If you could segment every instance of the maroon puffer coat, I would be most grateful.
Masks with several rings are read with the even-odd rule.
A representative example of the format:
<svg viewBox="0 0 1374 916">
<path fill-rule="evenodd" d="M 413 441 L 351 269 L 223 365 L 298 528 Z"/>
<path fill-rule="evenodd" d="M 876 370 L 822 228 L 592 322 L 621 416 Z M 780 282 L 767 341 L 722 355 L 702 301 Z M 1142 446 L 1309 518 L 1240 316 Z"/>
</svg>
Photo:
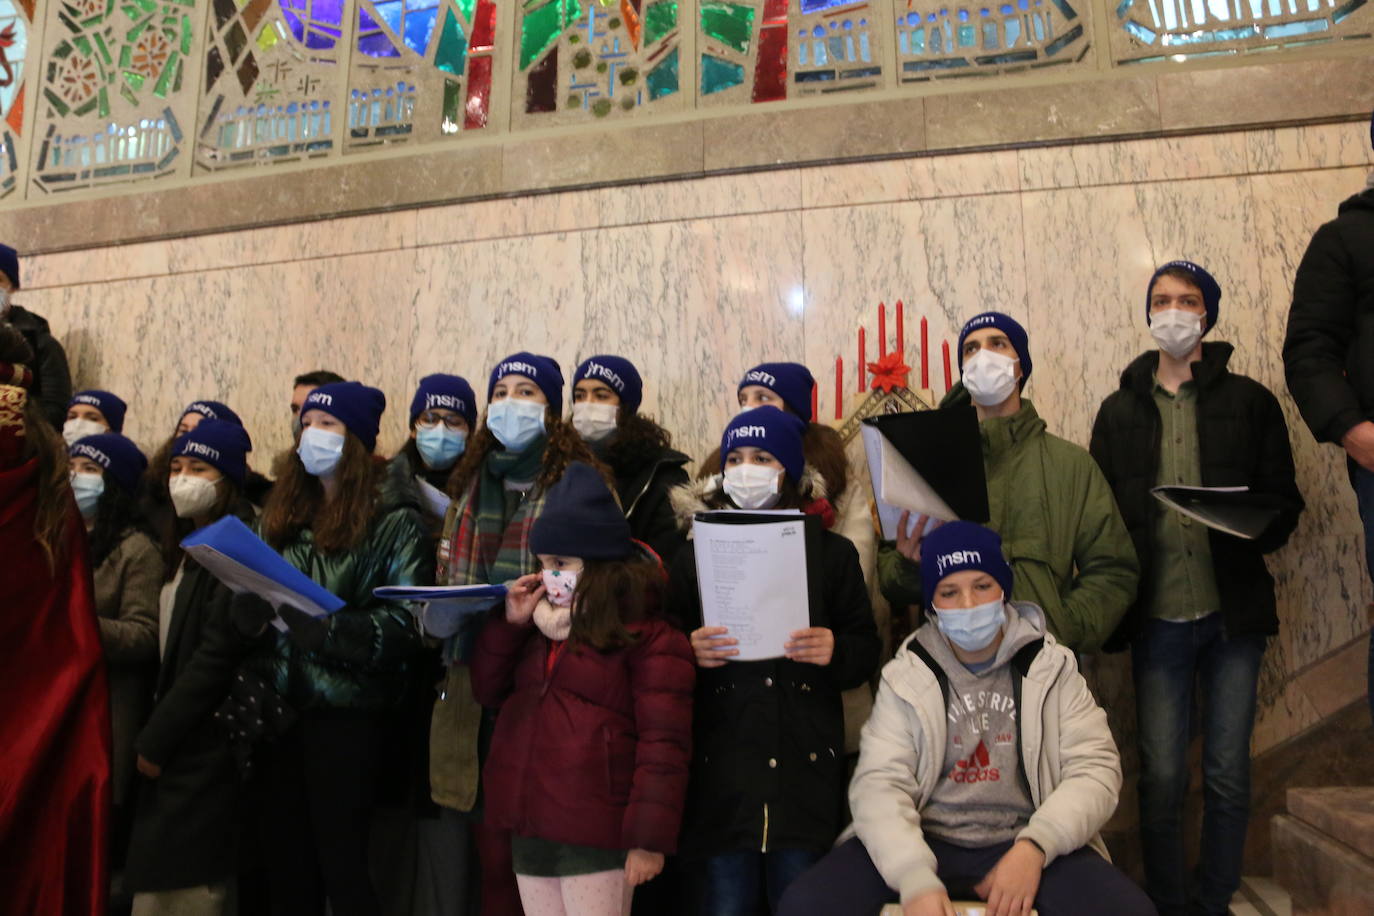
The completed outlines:
<svg viewBox="0 0 1374 916">
<path fill-rule="evenodd" d="M 629 626 L 640 638 L 630 647 L 606 653 L 565 644 L 549 668 L 550 641 L 534 627 L 509 624 L 498 609 L 481 632 L 470 666 L 474 693 L 481 706 L 501 708 L 482 776 L 487 825 L 555 842 L 612 849 L 640 849 L 673 854 L 682 817 L 691 754 L 692 706 L 695 672 L 693 657 L 687 637 L 662 620 L 651 620 Z"/>
</svg>

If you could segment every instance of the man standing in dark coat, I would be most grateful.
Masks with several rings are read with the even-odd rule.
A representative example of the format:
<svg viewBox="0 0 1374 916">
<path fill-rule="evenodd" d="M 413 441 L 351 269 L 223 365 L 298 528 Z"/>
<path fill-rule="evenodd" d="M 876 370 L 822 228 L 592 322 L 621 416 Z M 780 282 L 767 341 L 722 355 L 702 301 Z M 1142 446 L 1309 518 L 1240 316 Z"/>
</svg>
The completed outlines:
<svg viewBox="0 0 1374 916">
<path fill-rule="evenodd" d="M 1260 665 L 1267 641 L 1278 629 L 1273 579 L 1262 556 L 1287 542 L 1304 504 L 1296 484 L 1286 422 L 1276 398 L 1261 384 L 1226 368 L 1233 349 L 1229 343 L 1201 341 L 1216 323 L 1222 289 L 1206 270 L 1190 261 L 1174 261 L 1157 268 L 1147 288 L 1146 320 L 1158 348 L 1142 354 L 1123 371 L 1120 388 L 1104 401 L 1094 424 L 1090 449 L 1111 486 L 1135 547 L 1141 570 L 1138 598 L 1107 648 L 1131 646 L 1139 732 L 1141 833 L 1147 890 L 1162 916 L 1223 916 L 1239 883 L 1250 810 L 1250 749 Z M 1253 540 L 1214 530 L 1152 498 L 1151 488 L 1162 486 L 1243 487 L 1267 499 L 1279 511 Z M 1189 784 L 1188 749 L 1195 683 L 1202 709 L 1204 813 L 1196 882 L 1188 880 L 1182 814 Z"/>
<path fill-rule="evenodd" d="M 0 243 L 0 320 L 7 321 L 19 330 L 36 356 L 30 368 L 34 377 L 28 396 L 39 404 L 41 415 L 57 430 L 61 430 L 72 395 L 72 387 L 67 357 L 62 346 L 52 334 L 46 319 L 12 303 L 12 294 L 20 288 L 19 258 L 15 249 Z"/>
<path fill-rule="evenodd" d="M 1316 441 L 1337 443 L 1344 448 L 1364 527 L 1367 569 L 1374 578 L 1374 297 L 1374 176 L 1371 172 L 1365 190 L 1340 203 L 1337 217 L 1317 229 L 1297 270 L 1283 356 L 1288 387 Z M 1374 688 L 1374 645 L 1370 643 L 1369 682 Z M 1374 147 L 1374 122 L 1371 118 L 1370 139 Z M 1374 712 L 1373 689 L 1369 699 Z"/>
</svg>

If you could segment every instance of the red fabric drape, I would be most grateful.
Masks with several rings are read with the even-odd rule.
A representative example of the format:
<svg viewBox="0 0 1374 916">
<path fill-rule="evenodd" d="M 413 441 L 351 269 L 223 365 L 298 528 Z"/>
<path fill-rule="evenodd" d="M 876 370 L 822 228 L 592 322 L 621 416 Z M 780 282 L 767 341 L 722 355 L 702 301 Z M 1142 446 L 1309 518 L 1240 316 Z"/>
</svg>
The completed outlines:
<svg viewBox="0 0 1374 916">
<path fill-rule="evenodd" d="M 54 572 L 34 535 L 38 462 L 34 460 L 0 471 L 0 914 L 59 916 L 104 916 L 107 893 L 107 841 L 110 799 L 110 729 L 106 672 L 99 639 L 84 527 L 72 502 L 63 553 Z"/>
</svg>

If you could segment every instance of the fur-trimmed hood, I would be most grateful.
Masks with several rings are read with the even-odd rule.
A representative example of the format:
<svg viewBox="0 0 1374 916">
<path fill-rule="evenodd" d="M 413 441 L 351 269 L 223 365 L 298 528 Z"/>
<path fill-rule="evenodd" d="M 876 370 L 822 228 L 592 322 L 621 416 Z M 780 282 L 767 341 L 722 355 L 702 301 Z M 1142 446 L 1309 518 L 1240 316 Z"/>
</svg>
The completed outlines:
<svg viewBox="0 0 1374 916">
<path fill-rule="evenodd" d="M 690 538 L 692 522 L 696 513 L 715 509 L 728 508 L 723 490 L 723 478 L 721 473 L 698 478 L 672 489 L 668 495 L 679 526 Z M 804 467 L 798 488 L 803 504 L 828 499 L 828 488 L 822 473 L 808 462 Z"/>
</svg>

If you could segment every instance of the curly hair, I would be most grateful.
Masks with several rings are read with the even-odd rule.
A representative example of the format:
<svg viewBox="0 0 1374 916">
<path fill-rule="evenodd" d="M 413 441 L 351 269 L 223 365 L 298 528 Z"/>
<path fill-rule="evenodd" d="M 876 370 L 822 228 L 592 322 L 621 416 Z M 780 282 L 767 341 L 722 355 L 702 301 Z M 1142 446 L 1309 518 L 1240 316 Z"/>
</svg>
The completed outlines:
<svg viewBox="0 0 1374 916">
<path fill-rule="evenodd" d="M 605 448 L 601 450 L 601 457 L 617 476 L 629 476 L 647 464 L 657 460 L 666 451 L 672 449 L 672 435 L 652 418 L 635 412 L 622 412 L 618 420 L 616 434 L 607 441 Z"/>
<path fill-rule="evenodd" d="M 547 442 L 539 473 L 534 482 L 536 491 L 545 491 L 561 478 L 568 465 L 576 461 L 583 462 L 595 468 L 611 490 L 615 492 L 614 479 L 609 468 L 592 453 L 570 422 L 562 420 L 551 407 L 546 408 L 545 423 Z M 499 441 L 487 426 L 485 410 L 479 428 L 470 438 L 465 452 L 450 474 L 446 487 L 447 494 L 454 500 L 459 500 L 465 495 L 490 452 L 501 447 Z"/>
<path fill-rule="evenodd" d="M 351 550 L 359 545 L 368 531 L 379 504 L 379 484 L 385 472 L 385 464 L 381 458 L 372 454 L 353 433 L 347 431 L 341 458 L 335 472 L 337 487 L 334 498 L 326 501 L 324 487 L 320 480 L 306 471 L 299 457 L 294 453 L 284 463 L 283 472 L 271 490 L 262 513 L 261 524 L 264 539 L 278 551 L 306 528 L 311 529 L 316 546 L 326 554 Z"/>
<path fill-rule="evenodd" d="M 68 468 L 67 448 L 60 434 L 44 420 L 37 398 L 27 396 L 23 410 L 23 454 L 25 461 L 37 459 L 37 493 L 34 523 L 34 536 L 48 561 L 50 570 L 55 572 L 62 559 L 73 507 Z M 0 323 L 0 362 L 33 366 L 34 353 L 20 331 L 7 323 Z"/>
<path fill-rule="evenodd" d="M 96 505 L 96 511 L 89 537 L 92 568 L 99 567 L 130 530 L 153 535 L 137 497 L 118 485 L 110 485 L 105 487 Z"/>
</svg>

